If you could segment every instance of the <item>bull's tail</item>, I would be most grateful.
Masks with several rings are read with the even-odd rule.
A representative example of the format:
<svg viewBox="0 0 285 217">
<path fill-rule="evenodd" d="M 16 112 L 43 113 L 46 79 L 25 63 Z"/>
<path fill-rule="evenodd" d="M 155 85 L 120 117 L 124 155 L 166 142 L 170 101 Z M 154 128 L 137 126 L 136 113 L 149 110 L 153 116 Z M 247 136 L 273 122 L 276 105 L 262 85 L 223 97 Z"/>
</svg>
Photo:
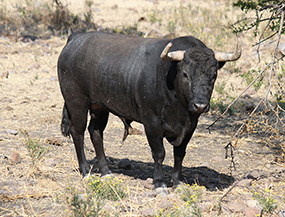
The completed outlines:
<svg viewBox="0 0 285 217">
<path fill-rule="evenodd" d="M 70 136 L 70 129 L 71 121 L 69 112 L 67 108 L 66 103 L 64 103 L 64 105 L 62 115 L 61 130 L 63 135 L 67 137 L 68 136 Z"/>
</svg>

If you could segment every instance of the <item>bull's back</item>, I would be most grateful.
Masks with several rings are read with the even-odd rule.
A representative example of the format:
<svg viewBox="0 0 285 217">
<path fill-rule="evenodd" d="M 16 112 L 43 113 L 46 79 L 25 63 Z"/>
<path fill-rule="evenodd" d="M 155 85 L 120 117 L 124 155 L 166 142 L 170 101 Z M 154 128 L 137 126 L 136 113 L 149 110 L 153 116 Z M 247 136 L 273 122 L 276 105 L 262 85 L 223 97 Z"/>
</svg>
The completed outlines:
<svg viewBox="0 0 285 217">
<path fill-rule="evenodd" d="M 65 83 L 70 86 L 63 94 L 69 94 L 75 89 L 80 92 L 89 97 L 93 103 L 103 107 L 117 115 L 138 121 L 140 121 L 140 101 L 144 94 L 143 88 L 151 87 L 155 85 L 156 75 L 157 61 L 162 61 L 158 58 L 162 48 L 157 47 L 159 43 L 159 39 L 147 39 L 135 37 L 123 36 L 114 34 L 96 33 L 89 33 L 85 34 L 79 33 L 70 36 L 67 44 L 63 50 L 60 56 L 58 65 L 59 69 L 59 77 L 60 83 Z"/>
</svg>

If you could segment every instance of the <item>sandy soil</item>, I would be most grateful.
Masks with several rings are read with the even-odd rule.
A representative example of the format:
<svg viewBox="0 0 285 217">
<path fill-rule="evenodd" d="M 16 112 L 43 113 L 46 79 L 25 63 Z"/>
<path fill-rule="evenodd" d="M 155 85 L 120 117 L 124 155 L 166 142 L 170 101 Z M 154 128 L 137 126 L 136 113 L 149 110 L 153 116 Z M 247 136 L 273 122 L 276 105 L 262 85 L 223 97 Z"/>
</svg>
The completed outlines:
<svg viewBox="0 0 285 217">
<path fill-rule="evenodd" d="M 60 38 L 55 36 L 48 40 L 41 40 L 25 43 L 20 41 L 16 42 L 4 37 L 0 37 L 0 215 L 13 216 L 66 216 L 66 204 L 56 202 L 56 198 L 61 191 L 72 183 L 80 184 L 81 178 L 76 171 L 77 161 L 72 141 L 68 138 L 64 138 L 60 132 L 60 126 L 63 101 L 59 87 L 56 69 L 58 56 L 66 42 L 66 36 Z M 205 127 L 214 120 L 215 116 L 211 113 L 202 116 L 197 130 L 188 146 L 183 169 L 186 182 L 191 183 L 197 182 L 208 189 L 203 195 L 204 203 L 211 204 L 203 210 L 203 216 L 214 216 L 218 213 L 213 207 L 217 201 L 217 197 L 221 197 L 233 183 L 247 173 L 251 174 L 252 181 L 251 185 L 263 190 L 270 187 L 274 196 L 277 200 L 279 210 L 285 210 L 284 200 L 285 196 L 284 185 L 285 176 L 284 163 L 276 163 L 274 152 L 266 146 L 259 145 L 255 139 L 251 137 L 241 139 L 235 153 L 236 171 L 231 166 L 231 158 L 225 159 L 225 146 L 241 122 L 239 117 L 228 117 L 213 127 L 210 135 Z M 133 194 L 141 194 L 150 190 L 144 187 L 145 180 L 152 176 L 153 162 L 148 144 L 140 124 L 133 123 L 133 127 L 138 129 L 140 135 L 132 135 L 122 144 L 123 125 L 117 117 L 111 115 L 105 134 L 105 147 L 111 168 L 116 176 L 123 180 Z M 94 21 L 103 27 L 114 27 L 122 25 L 132 25 L 142 17 L 148 17 L 149 11 L 153 9 L 174 7 L 175 1 L 138 1 L 128 0 L 110 1 L 95 1 L 92 7 L 95 14 Z M 44 157 L 37 165 L 33 174 L 31 159 L 26 147 L 26 139 L 23 132 L 27 132 L 34 141 L 38 141 L 49 150 Z M 148 208 L 151 202 L 157 209 L 162 201 L 167 200 L 173 203 L 183 203 L 177 199 L 157 197 L 153 198 L 142 198 L 142 204 L 137 203 L 130 197 L 125 201 L 133 207 L 132 216 L 140 216 L 143 209 Z M 241 201 L 245 202 L 252 199 L 250 188 L 238 187 L 231 192 L 222 203 L 226 206 L 230 202 Z M 235 75 L 228 72 L 228 68 L 220 71 L 219 82 L 228 81 L 227 85 L 234 86 L 235 92 L 240 90 L 247 85 Z M 173 164 L 172 147 L 165 142 L 167 153 L 164 170 L 166 179 L 170 185 L 171 168 Z M 70 10 L 75 13 L 83 13 L 86 9 L 85 3 L 74 0 L 62 3 L 67 4 Z M 238 64 L 243 63 L 252 58 L 252 65 L 256 63 L 256 59 L 251 56 L 252 48 L 245 42 L 245 55 Z M 21 164 L 11 164 L 5 157 L 16 151 L 21 155 Z M 128 158 L 133 164 L 131 171 L 118 168 L 118 162 L 124 158 Z M 17 5 L 23 5 L 25 1 L 9 1 L 5 0 L 0 2 L 10 11 Z M 92 160 L 95 155 L 89 138 L 86 133 L 87 159 Z M 208 1 L 201 2 L 191 2 L 194 9 L 198 4 L 202 8 Z M 146 30 L 151 24 L 140 24 L 141 31 Z M 17 136 L 7 133 L 9 129 L 18 131 Z M 220 5 L 220 1 L 211 1 L 210 6 Z M 53 159 L 54 163 L 51 167 L 46 160 Z M 225 49 L 232 48 L 233 44 L 227 44 Z M 229 216 L 239 216 L 243 214 L 233 214 Z M 230 215 L 225 210 L 223 215 Z M 123 211 L 122 215 L 129 215 Z M 181 3 L 186 4 L 187 0 Z"/>
</svg>

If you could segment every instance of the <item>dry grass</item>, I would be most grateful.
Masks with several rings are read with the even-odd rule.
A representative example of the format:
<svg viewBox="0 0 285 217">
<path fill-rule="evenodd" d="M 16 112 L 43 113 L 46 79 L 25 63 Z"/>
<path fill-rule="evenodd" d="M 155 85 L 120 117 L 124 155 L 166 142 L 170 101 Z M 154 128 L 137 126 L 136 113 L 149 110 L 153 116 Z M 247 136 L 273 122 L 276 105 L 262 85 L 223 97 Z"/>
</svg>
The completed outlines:
<svg viewBox="0 0 285 217">
<path fill-rule="evenodd" d="M 0 194 L 0 215 L 45 216 L 64 216 L 72 214 L 71 206 L 64 200 L 64 191 L 71 186 L 84 194 L 86 190 L 81 177 L 77 170 L 77 161 L 72 141 L 61 136 L 59 126 L 63 102 L 56 77 L 56 66 L 57 58 L 66 41 L 67 34 L 60 37 L 51 36 L 48 40 L 26 43 L 20 41 L 20 33 L 30 33 L 40 37 L 50 24 L 59 35 L 74 25 L 73 21 L 76 17 L 84 21 L 84 14 L 90 11 L 86 5 L 79 12 L 68 6 L 48 3 L 38 6 L 32 1 L 23 2 L 16 10 L 8 7 L 8 3 L 3 1 L 0 16 L 0 23 L 2 34 L 11 36 L 11 41 L 0 37 L 0 55 L 8 56 L 0 61 L 0 74 L 9 72 L 8 79 L 0 77 L 0 155 L 9 156 L 14 150 L 21 154 L 21 164 L 12 165 L 5 159 L 0 158 L 0 191 L 4 190 L 6 194 Z M 252 69 L 257 71 L 268 61 L 271 51 L 265 43 L 262 48 L 262 61 L 258 62 L 252 45 L 254 40 L 249 33 L 243 36 L 243 55 L 238 62 L 228 64 L 220 71 L 213 97 L 218 108 L 210 114 L 202 117 L 198 129 L 188 147 L 184 165 L 184 170 L 187 181 L 205 185 L 210 184 L 205 173 L 226 183 L 222 188 L 217 184 L 207 188 L 198 204 L 205 208 L 201 209 L 202 216 L 216 216 L 219 212 L 219 200 L 227 191 L 232 182 L 249 171 L 258 171 L 266 177 L 253 181 L 257 185 L 266 188 L 273 184 L 272 193 L 277 199 L 278 210 L 284 209 L 284 172 L 277 172 L 284 170 L 284 162 L 274 160 L 283 152 L 274 153 L 271 148 L 277 146 L 284 145 L 283 133 L 279 131 L 268 131 L 269 124 L 266 128 L 257 126 L 255 120 L 260 123 L 271 116 L 263 113 L 254 117 L 253 122 L 247 123 L 247 138 L 239 138 L 235 152 L 236 172 L 230 168 L 230 159 L 224 160 L 224 147 L 248 113 L 243 105 L 256 104 L 269 86 L 266 74 L 257 92 L 249 99 L 242 99 L 234 109 L 232 116 L 227 116 L 212 129 L 212 135 L 204 129 L 213 119 L 220 106 L 224 106 L 241 93 L 248 85 L 246 73 Z M 180 1 L 176 3 L 160 0 L 157 5 L 154 1 L 117 1 L 118 9 L 110 9 L 116 3 L 109 1 L 91 4 L 93 15 L 91 29 L 98 25 L 116 32 L 127 31 L 132 26 L 134 31 L 146 33 L 148 37 L 171 37 L 185 35 L 193 35 L 203 41 L 214 50 L 232 51 L 237 39 L 226 26 L 244 16 L 241 12 L 231 7 L 231 1 Z M 110 216 L 140 216 L 142 211 L 147 208 L 154 208 L 158 216 L 183 214 L 189 208 L 180 197 L 145 197 L 141 196 L 150 189 L 144 188 L 144 180 L 148 177 L 152 177 L 152 162 L 151 154 L 144 135 L 130 136 L 122 145 L 123 126 L 119 119 L 111 115 L 105 136 L 105 146 L 110 165 L 116 177 L 124 182 L 126 197 L 118 201 L 107 201 L 106 204 L 116 208 L 110 212 Z M 28 132 L 31 138 L 49 151 L 33 165 L 31 156 L 26 147 L 25 137 L 20 134 L 16 136 L 6 134 L 4 129 L 14 129 Z M 238 187 L 232 190 L 226 198 L 229 202 L 252 197 L 250 189 Z M 172 147 L 166 144 L 167 155 L 165 161 L 166 180 L 170 180 L 172 161 Z M 120 171 L 116 163 L 127 156 L 135 165 L 132 171 Z M 161 211 L 161 203 L 166 200 L 172 203 L 173 207 Z M 46 165 L 46 159 L 55 159 L 56 165 L 51 167 Z M 86 134 L 86 145 L 89 151 L 93 148 Z M 79 21 L 77 28 L 87 28 L 84 22 Z M 93 159 L 94 153 L 86 150 L 88 159 Z M 221 162 L 212 160 L 213 156 L 222 158 Z M 33 68 L 33 64 L 41 64 L 38 69 Z M 42 47 L 49 47 L 50 53 L 46 52 Z M 134 124 L 134 128 L 141 128 L 140 124 Z M 206 172 L 202 169 L 201 165 L 205 164 Z M 137 21 L 143 16 L 146 21 Z M 260 134 L 251 134 L 257 130 Z M 269 136 L 275 136 L 276 141 Z M 218 105 L 218 101 L 225 103 Z M 53 143 L 56 139 L 60 142 Z M 270 100 L 275 101 L 274 96 Z M 262 129 L 267 130 L 265 134 Z"/>
</svg>

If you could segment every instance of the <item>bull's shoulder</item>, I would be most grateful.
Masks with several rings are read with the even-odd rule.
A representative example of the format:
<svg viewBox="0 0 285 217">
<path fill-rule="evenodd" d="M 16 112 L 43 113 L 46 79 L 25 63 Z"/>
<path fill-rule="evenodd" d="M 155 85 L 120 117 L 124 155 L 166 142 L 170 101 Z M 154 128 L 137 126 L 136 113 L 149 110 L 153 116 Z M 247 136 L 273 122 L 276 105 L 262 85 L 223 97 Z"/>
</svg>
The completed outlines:
<svg viewBox="0 0 285 217">
<path fill-rule="evenodd" d="M 81 31 L 77 31 L 73 33 L 68 37 L 67 43 L 71 41 L 72 39 L 76 38 L 80 35 L 85 34 Z"/>
</svg>

